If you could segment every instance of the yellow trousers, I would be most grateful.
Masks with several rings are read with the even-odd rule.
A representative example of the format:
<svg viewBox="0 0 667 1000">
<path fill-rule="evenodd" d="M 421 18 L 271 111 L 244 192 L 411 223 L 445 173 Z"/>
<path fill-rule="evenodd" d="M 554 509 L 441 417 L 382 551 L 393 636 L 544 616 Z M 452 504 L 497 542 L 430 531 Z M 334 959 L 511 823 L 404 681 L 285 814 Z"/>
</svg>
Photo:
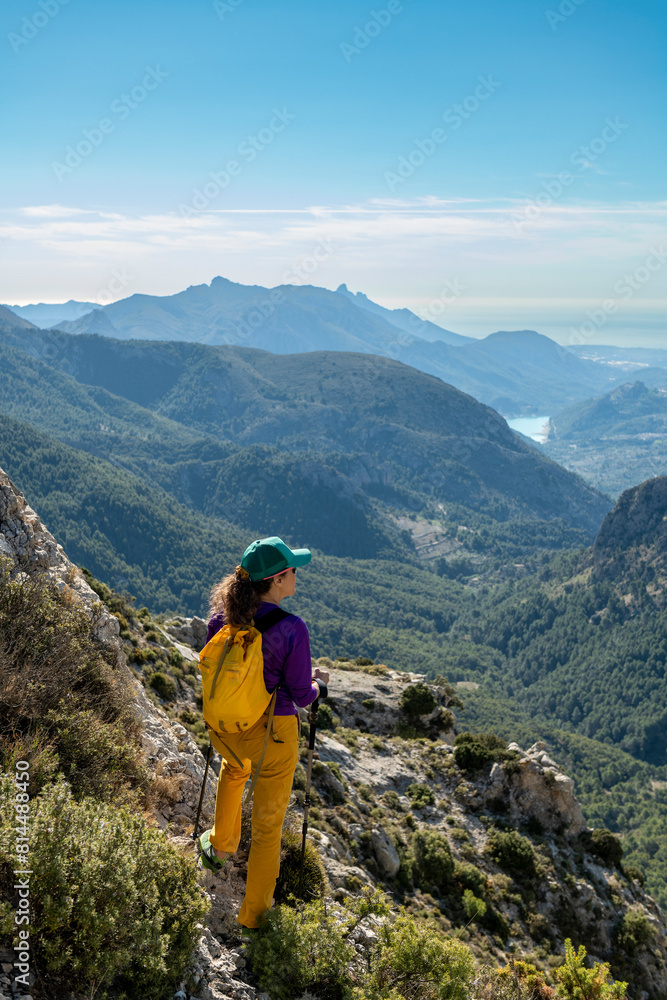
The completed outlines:
<svg viewBox="0 0 667 1000">
<path fill-rule="evenodd" d="M 270 736 L 261 770 L 254 790 L 252 814 L 252 839 L 249 857 L 245 897 L 237 919 L 242 926 L 256 928 L 271 905 L 280 866 L 281 835 L 298 757 L 299 730 L 297 716 L 274 716 L 274 738 Z M 264 745 L 268 716 L 264 715 L 256 724 L 244 733 L 222 734 L 224 746 L 214 732 L 210 734 L 213 745 L 223 758 L 218 782 L 214 823 L 209 843 L 218 850 L 232 854 L 238 849 L 240 839 L 242 798 L 247 780 L 254 773 Z M 242 761 L 244 767 L 226 759 L 230 756 L 225 745 Z"/>
</svg>

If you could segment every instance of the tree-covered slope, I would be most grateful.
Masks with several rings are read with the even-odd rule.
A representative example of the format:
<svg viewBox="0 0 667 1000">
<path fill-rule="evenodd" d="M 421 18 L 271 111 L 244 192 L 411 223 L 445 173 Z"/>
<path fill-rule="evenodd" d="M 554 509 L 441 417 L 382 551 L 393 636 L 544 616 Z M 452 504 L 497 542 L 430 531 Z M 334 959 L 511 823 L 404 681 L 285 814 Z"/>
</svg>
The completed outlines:
<svg viewBox="0 0 667 1000">
<path fill-rule="evenodd" d="M 16 338 L 11 346 L 29 351 L 34 357 L 73 376 L 79 383 L 103 388 L 203 434 L 239 444 L 269 444 L 286 451 L 314 455 L 336 469 L 368 495 L 416 512 L 447 502 L 477 510 L 500 522 L 513 517 L 560 518 L 592 539 L 609 505 L 605 499 L 513 434 L 498 414 L 443 382 L 389 359 L 366 355 L 327 352 L 302 355 L 274 355 L 245 348 L 176 343 L 160 344 L 61 334 L 49 331 Z M 15 411 L 20 419 L 35 418 Z"/>
<path fill-rule="evenodd" d="M 614 497 L 650 477 L 667 475 L 667 370 L 658 375 L 661 388 L 650 387 L 648 369 L 641 369 L 642 381 L 620 385 L 604 396 L 588 399 L 555 414 L 550 420 L 549 435 L 544 448 L 546 454 L 583 476 L 592 485 Z"/>
<path fill-rule="evenodd" d="M 372 557 L 390 549 L 408 555 L 408 548 L 394 524 L 375 510 L 371 499 L 356 483 L 326 460 L 313 457 L 306 460 L 276 447 L 234 444 L 180 424 L 98 386 L 78 383 L 72 376 L 14 348 L 0 345 L 0 412 L 44 430 L 66 443 L 113 462 L 204 514 L 220 517 L 254 532 L 296 534 L 309 543 L 334 554 Z"/>
<path fill-rule="evenodd" d="M 205 614 L 210 587 L 223 575 L 232 571 L 246 545 L 256 536 L 228 522 L 203 515 L 180 504 L 168 493 L 105 461 L 65 445 L 12 419 L 0 416 L 0 465 L 41 514 L 46 525 L 79 563 L 119 591 L 128 591 L 158 612 L 167 610 Z M 309 619 L 315 652 L 358 648 L 413 670 L 424 664 L 436 670 L 440 660 L 446 632 L 459 601 L 466 599 L 464 586 L 399 558 L 350 560 L 329 556 L 316 550 L 314 559 L 303 573 L 294 609 Z M 295 546 L 307 541 L 294 534 L 287 539 Z"/>
</svg>

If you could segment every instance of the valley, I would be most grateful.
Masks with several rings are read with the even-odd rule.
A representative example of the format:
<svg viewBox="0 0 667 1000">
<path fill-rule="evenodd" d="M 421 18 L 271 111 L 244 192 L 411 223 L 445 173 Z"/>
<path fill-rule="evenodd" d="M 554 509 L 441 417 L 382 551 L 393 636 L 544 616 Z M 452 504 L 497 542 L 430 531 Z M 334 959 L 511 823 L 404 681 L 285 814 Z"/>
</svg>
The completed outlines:
<svg viewBox="0 0 667 1000">
<path fill-rule="evenodd" d="M 663 680 L 667 650 L 667 627 L 661 602 L 662 552 L 650 559 L 631 542 L 622 570 L 606 568 L 593 544 L 613 501 L 550 459 L 547 450 L 514 434 L 496 411 L 435 377 L 388 358 L 363 352 L 326 351 L 278 355 L 248 347 L 127 339 L 33 328 L 2 313 L 0 353 L 0 464 L 23 490 L 73 558 L 101 580 L 160 614 L 206 614 L 207 593 L 252 536 L 276 531 L 294 544 L 309 544 L 316 552 L 294 603 L 310 626 L 314 655 L 366 657 L 395 669 L 443 675 L 465 688 L 459 726 L 494 730 L 508 739 L 547 739 L 571 763 L 588 815 L 621 835 L 630 859 L 641 861 L 653 892 L 666 902 L 663 783 L 667 778 L 667 745 L 660 739 L 667 713 Z M 607 407 L 597 405 L 551 421 L 563 436 L 586 433 L 585 421 L 606 419 Z M 625 389 L 614 389 L 612 407 L 640 405 Z M 649 389 L 649 410 L 663 398 Z"/>
</svg>

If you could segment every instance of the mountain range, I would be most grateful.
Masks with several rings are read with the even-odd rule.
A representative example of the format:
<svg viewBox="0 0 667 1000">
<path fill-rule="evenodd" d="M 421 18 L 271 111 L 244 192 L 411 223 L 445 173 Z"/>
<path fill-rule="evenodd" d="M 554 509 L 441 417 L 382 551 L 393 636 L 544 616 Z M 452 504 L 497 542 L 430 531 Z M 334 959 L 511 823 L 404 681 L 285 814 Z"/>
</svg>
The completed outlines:
<svg viewBox="0 0 667 1000">
<path fill-rule="evenodd" d="M 211 345 L 249 346 L 278 354 L 317 351 L 352 351 L 390 357 L 439 378 L 508 416 L 549 413 L 608 390 L 624 373 L 603 361 L 581 356 L 534 331 L 499 331 L 479 341 L 450 332 L 408 310 L 383 308 L 361 293 L 352 294 L 344 284 L 334 291 L 314 286 L 284 285 L 271 289 L 260 286 L 246 286 L 217 276 L 210 284 L 196 285 L 169 297 L 137 294 L 57 323 L 58 329 L 75 334 L 85 333 L 123 339 L 196 342 Z M 44 309 L 40 306 L 21 308 L 21 317 L 43 323 Z M 667 372 L 657 367 L 651 373 L 652 384 L 667 384 Z M 63 317 L 91 304 L 70 302 L 61 307 Z"/>
<path fill-rule="evenodd" d="M 230 447 L 269 446 L 280 451 L 279 469 L 290 466 L 292 476 L 303 477 L 307 468 L 338 495 L 368 504 L 375 501 L 414 515 L 441 509 L 446 504 L 458 505 L 499 522 L 518 516 L 544 520 L 558 518 L 592 537 L 609 505 L 600 496 L 514 435 L 496 412 L 436 378 L 384 357 L 334 352 L 279 356 L 249 348 L 113 340 L 90 335 L 18 330 L 3 336 L 2 382 L 5 413 L 55 434 L 68 444 L 111 455 L 130 441 L 136 453 L 138 437 L 163 417 L 189 432 L 175 447 L 152 445 L 150 459 L 153 468 L 159 460 L 171 465 L 176 457 L 191 464 L 187 487 L 190 501 L 205 505 L 213 483 L 221 481 L 221 473 L 200 465 L 205 458 L 214 463 L 230 457 Z M 133 428 L 115 435 L 91 426 L 90 413 L 101 409 L 108 415 L 95 416 L 100 428 L 109 427 L 118 416 Z M 69 411 L 75 399 L 81 411 L 76 419 Z M 210 439 L 195 447 L 193 433 Z M 40 375 L 44 389 L 36 389 L 35 375 Z M 314 504 L 312 518 L 321 513 L 321 505 Z M 124 409 L 123 400 L 142 410 Z"/>
</svg>

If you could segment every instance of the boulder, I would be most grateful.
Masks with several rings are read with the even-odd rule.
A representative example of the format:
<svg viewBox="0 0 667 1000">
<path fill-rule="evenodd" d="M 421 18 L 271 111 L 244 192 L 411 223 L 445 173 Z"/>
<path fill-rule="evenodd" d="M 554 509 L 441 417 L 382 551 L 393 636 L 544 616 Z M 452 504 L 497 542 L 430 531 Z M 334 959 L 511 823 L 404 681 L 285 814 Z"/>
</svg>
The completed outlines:
<svg viewBox="0 0 667 1000">
<path fill-rule="evenodd" d="M 371 840 L 372 847 L 375 857 L 380 868 L 384 874 L 390 877 L 394 877 L 397 873 L 400 867 L 400 859 L 396 848 L 391 839 L 381 826 L 377 826 L 372 829 Z"/>
</svg>

